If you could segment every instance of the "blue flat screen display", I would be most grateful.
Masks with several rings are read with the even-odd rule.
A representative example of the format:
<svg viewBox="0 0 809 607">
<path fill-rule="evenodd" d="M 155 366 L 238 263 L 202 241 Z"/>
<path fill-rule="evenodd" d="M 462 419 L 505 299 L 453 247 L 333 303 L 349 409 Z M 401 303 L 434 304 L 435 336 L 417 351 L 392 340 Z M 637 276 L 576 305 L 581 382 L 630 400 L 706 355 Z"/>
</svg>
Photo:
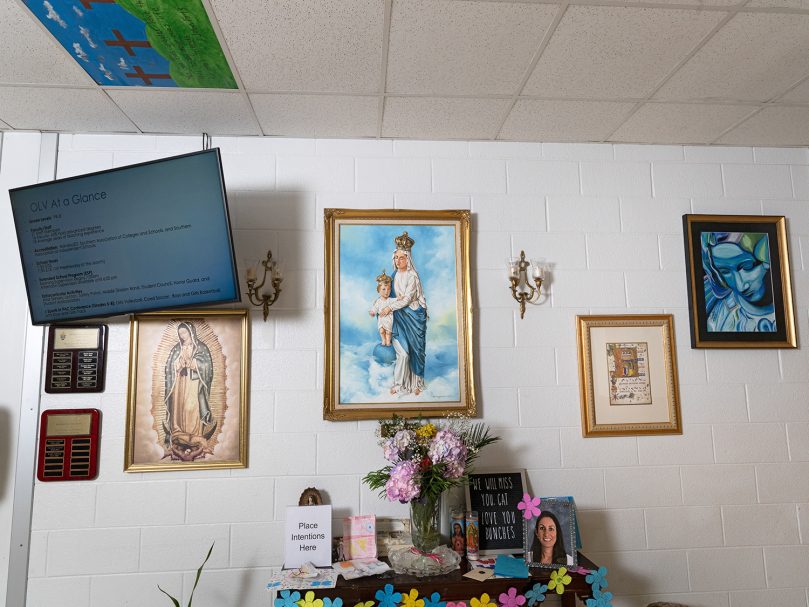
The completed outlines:
<svg viewBox="0 0 809 607">
<path fill-rule="evenodd" d="M 39 324 L 171 308 L 240 301 L 226 197 L 218 148 L 162 160 L 9 190 L 33 324 Z"/>
</svg>

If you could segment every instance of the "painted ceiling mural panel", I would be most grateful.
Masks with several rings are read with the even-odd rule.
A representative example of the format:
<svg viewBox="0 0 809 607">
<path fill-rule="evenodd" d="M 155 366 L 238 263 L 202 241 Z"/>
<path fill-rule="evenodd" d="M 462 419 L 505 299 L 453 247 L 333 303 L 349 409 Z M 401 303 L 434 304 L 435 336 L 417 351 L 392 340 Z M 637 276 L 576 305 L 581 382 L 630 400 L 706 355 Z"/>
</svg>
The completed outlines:
<svg viewBox="0 0 809 607">
<path fill-rule="evenodd" d="M 201 0 L 25 0 L 26 5 L 76 61 L 99 85 L 236 89 L 237 85 Z"/>
</svg>

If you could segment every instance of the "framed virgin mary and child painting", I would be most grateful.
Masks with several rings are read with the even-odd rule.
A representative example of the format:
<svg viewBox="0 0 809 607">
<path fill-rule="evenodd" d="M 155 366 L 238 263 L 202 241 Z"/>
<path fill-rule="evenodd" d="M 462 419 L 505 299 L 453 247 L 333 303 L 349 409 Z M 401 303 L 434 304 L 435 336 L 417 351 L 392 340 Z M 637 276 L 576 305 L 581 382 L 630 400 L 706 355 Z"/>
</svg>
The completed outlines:
<svg viewBox="0 0 809 607">
<path fill-rule="evenodd" d="M 471 291 L 469 265 L 470 214 L 468 210 L 429 211 L 325 209 L 325 305 L 324 418 L 332 420 L 351 419 L 377 419 L 394 416 L 441 416 L 453 413 L 476 415 L 472 347 Z"/>
</svg>

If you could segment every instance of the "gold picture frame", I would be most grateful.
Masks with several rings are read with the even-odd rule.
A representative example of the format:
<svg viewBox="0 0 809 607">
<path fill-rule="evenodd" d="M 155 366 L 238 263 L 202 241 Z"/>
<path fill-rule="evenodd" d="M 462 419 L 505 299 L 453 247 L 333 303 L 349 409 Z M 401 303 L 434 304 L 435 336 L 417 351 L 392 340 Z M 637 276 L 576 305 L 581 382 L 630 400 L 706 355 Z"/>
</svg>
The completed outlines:
<svg viewBox="0 0 809 607">
<path fill-rule="evenodd" d="M 582 413 L 582 431 L 584 437 L 670 434 L 681 434 L 682 430 L 675 344 L 672 315 L 591 315 L 577 317 L 577 341 Z"/>
<path fill-rule="evenodd" d="M 469 260 L 470 210 L 443 210 L 439 211 L 324 209 L 325 254 L 324 420 L 382 419 L 394 416 L 442 416 L 454 413 L 476 416 L 472 338 L 472 314 Z"/>
<path fill-rule="evenodd" d="M 186 310 L 135 314 L 130 321 L 130 351 L 124 468 L 125 472 L 148 472 L 199 469 L 245 468 L 247 464 L 248 379 L 249 357 L 249 315 L 247 310 Z"/>
</svg>

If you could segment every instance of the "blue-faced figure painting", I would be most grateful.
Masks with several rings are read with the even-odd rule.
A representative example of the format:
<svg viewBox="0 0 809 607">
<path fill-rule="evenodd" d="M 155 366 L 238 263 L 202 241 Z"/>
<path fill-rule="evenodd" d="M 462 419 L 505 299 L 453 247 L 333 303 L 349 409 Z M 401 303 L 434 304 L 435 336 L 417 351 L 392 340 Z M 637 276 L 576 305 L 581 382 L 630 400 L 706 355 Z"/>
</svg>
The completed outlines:
<svg viewBox="0 0 809 607">
<path fill-rule="evenodd" d="M 776 332 L 776 325 L 768 234 L 751 232 L 701 232 L 701 252 L 704 275 L 704 288 L 708 332 Z"/>
<path fill-rule="evenodd" d="M 344 403 L 368 403 L 406 400 L 451 401 L 459 398 L 456 260 L 453 226 L 403 225 L 342 225 L 340 235 L 340 400 Z"/>
</svg>

